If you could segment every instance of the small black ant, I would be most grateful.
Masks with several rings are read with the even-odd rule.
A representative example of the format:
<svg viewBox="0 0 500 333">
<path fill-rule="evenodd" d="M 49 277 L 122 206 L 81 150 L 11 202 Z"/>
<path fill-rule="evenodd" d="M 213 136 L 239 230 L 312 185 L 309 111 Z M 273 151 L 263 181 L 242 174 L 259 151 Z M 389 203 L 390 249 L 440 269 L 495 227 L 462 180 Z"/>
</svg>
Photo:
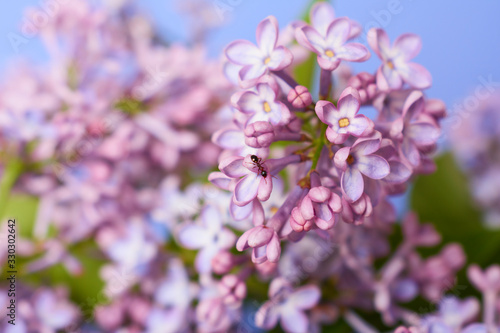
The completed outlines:
<svg viewBox="0 0 500 333">
<path fill-rule="evenodd" d="M 262 159 L 255 155 L 251 155 L 251 157 L 250 157 L 254 165 L 254 166 L 258 168 L 257 173 L 261 175 L 264 179 L 266 179 L 268 175 L 268 173 L 264 168 L 263 164 Z M 275 178 L 274 176 L 271 177 Z"/>
</svg>

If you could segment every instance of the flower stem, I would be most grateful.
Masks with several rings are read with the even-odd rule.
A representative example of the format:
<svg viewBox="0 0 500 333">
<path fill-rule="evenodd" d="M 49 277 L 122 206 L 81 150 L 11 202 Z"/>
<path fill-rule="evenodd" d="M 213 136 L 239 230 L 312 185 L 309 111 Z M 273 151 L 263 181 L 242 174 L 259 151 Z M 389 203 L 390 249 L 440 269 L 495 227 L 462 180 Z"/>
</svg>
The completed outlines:
<svg viewBox="0 0 500 333">
<path fill-rule="evenodd" d="M 316 139 L 314 153 L 312 159 L 312 163 L 311 172 L 315 170 L 318 164 L 321 154 L 322 150 L 326 143 L 325 137 L 326 133 L 327 125 L 321 123 L 321 132 L 320 136 Z"/>
<path fill-rule="evenodd" d="M 16 159 L 11 159 L 13 160 L 8 161 L 5 166 L 3 175 L 0 182 L 0 220 L 4 217 L 6 210 L 11 190 L 15 183 L 21 173 L 23 164 L 20 160 Z"/>
</svg>

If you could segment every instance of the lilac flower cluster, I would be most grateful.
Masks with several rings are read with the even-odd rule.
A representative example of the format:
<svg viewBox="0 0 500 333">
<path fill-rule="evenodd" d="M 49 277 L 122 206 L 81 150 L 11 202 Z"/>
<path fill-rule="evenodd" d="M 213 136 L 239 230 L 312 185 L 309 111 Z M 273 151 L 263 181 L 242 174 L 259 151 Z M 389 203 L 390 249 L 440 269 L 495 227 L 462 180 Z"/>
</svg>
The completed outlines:
<svg viewBox="0 0 500 333">
<path fill-rule="evenodd" d="M 218 240 L 219 254 L 212 253 L 212 271 L 224 277 L 237 271 L 242 282 L 249 268 L 265 279 L 272 279 L 269 289 L 269 300 L 260 307 L 255 317 L 258 326 L 271 330 L 279 321 L 286 332 L 307 332 L 335 319 L 340 313 L 357 328 L 359 320 L 355 312 L 341 313 L 344 306 L 380 312 L 386 324 L 393 325 L 403 317 L 400 304 L 412 300 L 419 294 L 435 302 L 453 285 L 455 273 L 464 265 L 465 259 L 460 246 L 450 243 L 438 256 L 422 259 L 416 252 L 417 247 L 437 245 L 441 238 L 430 225 L 420 225 L 415 215 L 410 213 L 403 224 L 404 240 L 397 251 L 386 260 L 382 268 L 375 268 L 375 261 L 389 254 L 388 236 L 396 219 L 395 210 L 389 200 L 390 196 L 404 193 L 413 175 L 433 172 L 434 165 L 430 157 L 440 133 L 440 120 L 447 114 L 441 101 L 427 99 L 422 90 L 431 86 L 431 77 L 427 69 L 411 61 L 421 50 L 421 39 L 413 34 L 403 34 L 391 44 L 386 33 L 379 28 L 368 31 L 368 44 L 382 62 L 374 75 L 366 72 L 355 75 L 343 68 L 345 62 L 363 62 L 371 56 L 367 47 L 351 41 L 361 32 L 359 24 L 347 18 L 336 18 L 333 10 L 327 3 L 321 2 L 311 8 L 310 23 L 294 22 L 280 34 L 276 19 L 270 15 L 257 26 L 256 44 L 245 40 L 234 41 L 225 48 L 227 77 L 242 88 L 231 97 L 233 124 L 216 132 L 212 140 L 224 149 L 219 158 L 219 172 L 210 173 L 209 181 L 230 193 L 229 211 L 232 219 L 243 225 L 251 224 L 236 241 L 238 251 L 252 250 L 249 258 L 255 265 L 248 266 L 247 252 L 237 255 L 227 253 L 235 238 L 223 237 L 228 243 Z M 294 68 L 309 57 L 308 53 L 315 56 L 320 69 L 318 100 L 309 89 L 294 80 Z M 205 237 L 197 236 L 192 226 L 179 232 L 181 244 L 190 245 Z M 316 285 L 296 286 L 307 279 L 336 290 L 335 295 L 321 295 Z M 332 247 L 318 259 L 311 254 L 321 249 L 320 243 Z M 370 118 L 361 112 L 370 107 L 377 109 L 377 116 Z M 211 233 L 207 225 L 198 235 Z M 205 255 L 208 250 L 204 247 L 198 256 Z M 220 322 L 209 322 L 216 327 Z"/>
<path fill-rule="evenodd" d="M 453 123 L 450 139 L 451 146 L 457 159 L 465 171 L 469 179 L 473 197 L 485 213 L 484 220 L 486 225 L 492 228 L 498 228 L 500 224 L 500 194 L 498 190 L 500 183 L 500 92 L 496 91 L 487 98 L 481 101 L 475 108 L 470 110 L 471 113 L 466 120 Z"/>
</svg>

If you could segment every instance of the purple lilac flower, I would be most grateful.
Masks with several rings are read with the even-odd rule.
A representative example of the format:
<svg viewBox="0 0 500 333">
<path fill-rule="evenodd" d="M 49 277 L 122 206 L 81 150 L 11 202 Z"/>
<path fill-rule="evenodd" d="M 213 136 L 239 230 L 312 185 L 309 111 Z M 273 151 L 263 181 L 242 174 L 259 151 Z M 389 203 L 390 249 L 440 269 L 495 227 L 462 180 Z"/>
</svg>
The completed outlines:
<svg viewBox="0 0 500 333">
<path fill-rule="evenodd" d="M 431 74 L 421 65 L 416 63 L 410 62 L 420 51 L 422 46 L 420 37 L 414 34 L 403 34 L 397 38 L 391 47 L 389 38 L 384 30 L 376 28 L 372 28 L 368 33 L 367 38 L 371 47 L 383 63 L 377 72 L 377 86 L 382 90 L 396 90 L 401 88 L 404 82 L 417 89 L 423 89 L 428 88 L 432 82 Z"/>
</svg>

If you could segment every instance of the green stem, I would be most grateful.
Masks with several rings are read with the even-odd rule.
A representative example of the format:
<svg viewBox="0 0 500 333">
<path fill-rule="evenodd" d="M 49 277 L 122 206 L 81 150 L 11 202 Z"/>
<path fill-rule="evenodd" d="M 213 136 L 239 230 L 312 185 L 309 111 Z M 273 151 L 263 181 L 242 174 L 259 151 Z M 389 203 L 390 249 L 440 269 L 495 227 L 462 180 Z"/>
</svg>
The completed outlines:
<svg viewBox="0 0 500 333">
<path fill-rule="evenodd" d="M 13 159 L 8 161 L 5 167 L 3 175 L 0 182 L 0 219 L 2 219 L 5 215 L 8 204 L 9 196 L 12 188 L 16 182 L 22 171 L 23 163 L 18 159 Z"/>
<path fill-rule="evenodd" d="M 312 164 L 311 171 L 315 170 L 319 161 L 323 148 L 326 143 L 325 139 L 326 137 L 326 133 L 327 125 L 322 123 L 321 124 L 321 133 L 319 137 L 317 139 L 315 143 L 315 147 L 314 154 L 312 158 Z"/>
</svg>

